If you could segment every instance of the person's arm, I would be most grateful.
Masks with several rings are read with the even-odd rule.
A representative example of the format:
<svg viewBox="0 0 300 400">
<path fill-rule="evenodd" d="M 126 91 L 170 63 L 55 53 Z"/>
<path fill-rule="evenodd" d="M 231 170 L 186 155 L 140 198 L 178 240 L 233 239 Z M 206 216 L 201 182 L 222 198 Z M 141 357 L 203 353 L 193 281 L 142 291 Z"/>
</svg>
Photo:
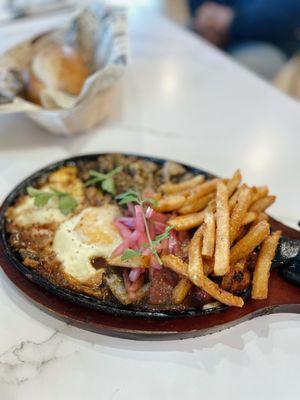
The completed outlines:
<svg viewBox="0 0 300 400">
<path fill-rule="evenodd" d="M 270 41 L 283 40 L 294 35 L 294 31 L 300 26 L 300 0 L 294 0 L 241 0 L 236 2 L 236 5 L 234 9 L 235 15 L 230 30 L 231 39 L 239 41 L 250 40 Z"/>
</svg>

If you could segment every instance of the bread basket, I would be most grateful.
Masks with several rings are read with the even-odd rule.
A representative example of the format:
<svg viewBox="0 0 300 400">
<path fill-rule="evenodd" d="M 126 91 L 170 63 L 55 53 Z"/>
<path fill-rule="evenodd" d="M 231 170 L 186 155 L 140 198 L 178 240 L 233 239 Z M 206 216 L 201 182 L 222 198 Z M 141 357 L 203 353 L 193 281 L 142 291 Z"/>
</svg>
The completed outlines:
<svg viewBox="0 0 300 400">
<path fill-rule="evenodd" d="M 21 43 L 10 49 L 0 57 L 0 113 L 9 113 L 20 112 L 25 114 L 31 119 L 53 134 L 69 136 L 89 129 L 102 121 L 107 115 L 111 106 L 112 88 L 114 84 L 122 74 L 127 64 L 128 56 L 128 26 L 126 10 L 122 7 L 108 6 L 98 1 L 92 3 L 69 22 L 66 26 L 32 38 Z M 41 49 L 49 48 L 54 44 L 60 44 L 75 47 L 82 57 L 90 72 L 83 85 L 78 95 L 70 95 L 61 91 L 49 90 L 45 93 L 45 101 L 42 107 L 26 99 L 24 92 L 24 72 L 29 70 L 33 58 Z"/>
</svg>

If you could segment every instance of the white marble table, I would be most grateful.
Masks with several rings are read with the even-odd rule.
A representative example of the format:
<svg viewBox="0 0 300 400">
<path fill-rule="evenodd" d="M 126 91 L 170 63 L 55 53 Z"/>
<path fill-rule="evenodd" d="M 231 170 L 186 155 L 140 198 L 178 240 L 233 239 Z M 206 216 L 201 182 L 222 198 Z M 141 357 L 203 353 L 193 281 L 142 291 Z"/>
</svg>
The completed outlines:
<svg viewBox="0 0 300 400">
<path fill-rule="evenodd" d="M 75 154 L 99 151 L 128 151 L 173 158 L 199 166 L 219 174 L 229 175 L 237 167 L 241 168 L 247 181 L 256 184 L 268 183 L 279 199 L 270 212 L 295 227 L 300 214 L 299 203 L 300 193 L 298 159 L 300 144 L 300 110 L 299 105 L 238 66 L 200 40 L 158 16 L 139 16 L 133 13 L 131 26 L 132 62 L 123 80 L 116 88 L 112 113 L 105 125 L 73 139 L 52 137 L 23 116 L 0 116 L 0 201 L 22 179 L 35 170 L 52 161 Z M 60 322 L 42 313 L 22 297 L 1 273 L 0 280 L 0 400 L 77 400 L 85 398 L 106 400 L 195 399 L 206 398 L 241 399 L 296 399 L 300 391 L 299 367 L 300 347 L 300 316 L 291 314 L 263 317 L 211 336 L 181 341 L 159 342 L 138 342 L 107 337 L 86 332 Z M 2 51 L 14 42 L 54 23 L 54 18 L 31 25 L 21 23 L 0 31 Z"/>
</svg>

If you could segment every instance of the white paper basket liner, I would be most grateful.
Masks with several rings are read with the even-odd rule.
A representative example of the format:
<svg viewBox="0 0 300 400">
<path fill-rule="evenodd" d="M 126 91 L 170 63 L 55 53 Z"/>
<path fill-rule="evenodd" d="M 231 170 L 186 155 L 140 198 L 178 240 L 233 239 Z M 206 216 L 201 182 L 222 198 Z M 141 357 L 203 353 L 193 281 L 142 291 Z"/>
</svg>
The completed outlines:
<svg viewBox="0 0 300 400">
<path fill-rule="evenodd" d="M 99 1 L 93 3 L 63 29 L 59 29 L 26 41 L 12 48 L 0 57 L 0 68 L 8 70 L 12 68 L 18 70 L 27 69 L 33 56 L 40 48 L 57 41 L 69 44 L 76 44 L 87 65 L 94 71 L 86 80 L 78 97 L 59 92 L 48 90 L 43 92 L 43 99 L 48 109 L 43 108 L 18 96 L 12 98 L 4 104 L 0 104 L 0 113 L 21 112 L 52 133 L 58 135 L 70 135 L 87 130 L 103 120 L 107 116 L 111 103 L 111 88 L 123 72 L 128 60 L 128 23 L 125 8 L 103 6 Z"/>
</svg>

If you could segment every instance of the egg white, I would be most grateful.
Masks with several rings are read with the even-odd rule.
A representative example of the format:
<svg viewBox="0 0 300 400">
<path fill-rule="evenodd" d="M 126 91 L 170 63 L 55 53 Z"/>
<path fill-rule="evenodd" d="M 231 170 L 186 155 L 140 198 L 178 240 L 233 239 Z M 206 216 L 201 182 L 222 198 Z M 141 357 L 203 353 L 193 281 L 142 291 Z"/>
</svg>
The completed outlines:
<svg viewBox="0 0 300 400">
<path fill-rule="evenodd" d="M 24 196 L 18 204 L 12 208 L 11 214 L 10 218 L 18 225 L 24 227 L 34 224 L 61 223 L 70 217 L 65 215 L 59 210 L 58 203 L 58 198 L 51 198 L 46 205 L 42 207 L 37 207 L 34 203 L 34 199 L 29 196 Z M 68 193 L 78 202 L 78 209 L 84 202 L 84 187 L 82 181 L 77 178 L 77 168 L 73 166 L 65 166 L 67 167 L 62 167 L 49 175 L 48 179 L 49 183 L 42 186 L 39 189 L 46 192 L 51 192 L 52 187 L 53 188 L 59 191 Z"/>
<path fill-rule="evenodd" d="M 17 225 L 25 227 L 33 224 L 37 224 L 58 223 L 63 222 L 67 217 L 59 210 L 58 206 L 58 202 L 56 198 L 50 199 L 46 205 L 42 207 L 37 207 L 34 203 L 34 199 L 29 196 L 25 196 L 20 204 L 14 207 L 13 211 L 12 218 Z M 50 190 L 47 186 L 40 189 L 46 192 Z"/>
<path fill-rule="evenodd" d="M 98 271 L 91 265 L 91 258 L 98 257 L 109 258 L 116 247 L 122 243 L 122 239 L 112 222 L 121 215 L 118 207 L 113 205 L 105 205 L 100 207 L 89 207 L 80 212 L 79 214 L 60 224 L 55 235 L 52 247 L 65 272 L 71 275 L 79 281 L 85 281 L 94 275 Z"/>
</svg>

